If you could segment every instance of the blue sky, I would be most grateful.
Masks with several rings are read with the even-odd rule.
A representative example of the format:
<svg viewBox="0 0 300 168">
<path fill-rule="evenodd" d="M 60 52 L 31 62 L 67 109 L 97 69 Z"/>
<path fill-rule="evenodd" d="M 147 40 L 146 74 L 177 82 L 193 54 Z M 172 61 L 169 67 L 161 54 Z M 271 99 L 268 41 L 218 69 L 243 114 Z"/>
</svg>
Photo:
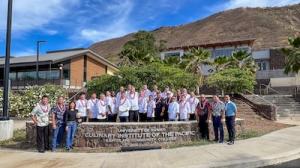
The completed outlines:
<svg viewBox="0 0 300 168">
<path fill-rule="evenodd" d="M 191 22 L 205 17 L 217 12 L 238 7 L 261 7 L 282 6 L 292 4 L 300 3 L 300 0 L 14 0 L 13 17 L 13 25 L 12 56 L 35 55 L 35 45 L 37 40 L 44 40 L 49 41 L 41 46 L 42 53 L 49 50 L 55 50 L 68 48 L 87 47 L 95 42 L 117 37 L 139 30 L 151 30 L 163 26 L 175 26 Z M 7 0 L 0 0 L 0 55 L 5 55 L 5 40 Z"/>
</svg>

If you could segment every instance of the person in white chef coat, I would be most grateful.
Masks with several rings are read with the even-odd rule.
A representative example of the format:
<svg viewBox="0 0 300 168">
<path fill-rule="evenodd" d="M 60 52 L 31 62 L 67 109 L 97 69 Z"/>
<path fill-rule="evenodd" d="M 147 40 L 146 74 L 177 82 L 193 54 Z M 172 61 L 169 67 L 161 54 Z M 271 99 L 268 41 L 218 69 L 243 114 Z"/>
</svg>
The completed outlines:
<svg viewBox="0 0 300 168">
<path fill-rule="evenodd" d="M 86 94 L 83 92 L 82 92 L 79 97 L 79 98 L 76 102 L 76 111 L 77 109 L 80 117 L 79 122 L 87 122 L 87 111 L 88 101 L 86 99 Z"/>
<path fill-rule="evenodd" d="M 88 110 L 89 122 L 96 122 L 98 121 L 97 117 L 99 112 L 98 109 L 99 111 L 98 106 L 98 101 L 99 101 L 97 97 L 97 95 L 94 91 L 91 95 L 90 99 L 88 101 L 87 108 Z"/>
<path fill-rule="evenodd" d="M 131 90 L 127 92 L 127 97 L 129 101 L 131 106 L 130 105 L 129 116 L 129 122 L 138 122 L 139 112 L 139 93 L 135 91 L 135 87 L 131 85 Z"/>
<path fill-rule="evenodd" d="M 180 121 L 188 121 L 188 114 L 190 110 L 190 104 L 188 102 L 187 97 L 186 99 L 185 95 L 182 95 L 182 97 L 179 104 L 179 117 Z"/>
<path fill-rule="evenodd" d="M 195 115 L 197 104 L 198 106 L 199 101 L 200 100 L 196 97 L 194 92 L 190 92 L 190 98 L 188 99 L 188 103 L 190 104 L 189 119 L 190 120 L 196 120 L 196 115 Z"/>
<path fill-rule="evenodd" d="M 117 102 L 117 107 L 119 115 L 120 122 L 128 122 L 129 112 L 131 105 L 128 99 L 127 98 L 125 91 L 121 92 L 120 93 L 120 98 Z"/>
<path fill-rule="evenodd" d="M 105 96 L 104 94 L 100 94 L 100 97 L 98 103 L 98 110 L 99 108 L 97 118 L 99 122 L 105 122 L 107 118 L 107 110 L 108 110 L 106 101 L 105 100 Z"/>
<path fill-rule="evenodd" d="M 176 121 L 178 117 L 179 113 L 179 104 L 178 104 L 176 96 L 173 96 L 171 99 L 171 101 L 168 106 L 168 117 L 169 121 Z"/>
</svg>

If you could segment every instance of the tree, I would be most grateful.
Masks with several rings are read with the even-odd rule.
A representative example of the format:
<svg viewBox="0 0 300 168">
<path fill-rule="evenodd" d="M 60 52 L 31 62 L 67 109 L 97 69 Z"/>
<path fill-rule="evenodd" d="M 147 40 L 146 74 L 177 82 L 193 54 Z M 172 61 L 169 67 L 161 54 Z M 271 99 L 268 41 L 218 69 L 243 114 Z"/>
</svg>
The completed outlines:
<svg viewBox="0 0 300 168">
<path fill-rule="evenodd" d="M 136 66 L 125 67 L 121 67 L 119 72 L 112 76 L 107 75 L 101 76 L 87 83 L 88 92 L 96 91 L 98 93 L 103 93 L 108 90 L 117 91 L 120 86 L 125 86 L 129 84 L 133 84 L 137 89 L 142 87 L 143 84 L 147 84 L 151 88 L 155 83 L 161 90 L 167 86 L 176 89 L 184 87 L 185 88 L 193 90 L 196 88 L 197 83 L 197 79 L 194 74 L 188 73 L 181 69 L 159 63 L 153 63 L 147 65 L 138 67 Z"/>
<path fill-rule="evenodd" d="M 295 37 L 297 38 L 290 38 L 288 39 L 289 43 L 289 45 L 293 48 L 289 48 L 283 49 L 282 50 L 285 54 L 286 55 L 285 59 L 286 59 L 285 63 L 285 67 L 284 71 L 286 74 L 291 73 L 298 73 L 300 70 L 300 37 Z"/>
<path fill-rule="evenodd" d="M 145 31 L 140 31 L 133 35 L 134 39 L 129 41 L 128 42 L 124 44 L 123 48 L 119 55 L 120 55 L 121 61 L 121 65 L 126 66 L 131 66 L 135 65 L 139 66 L 140 65 L 144 65 L 149 63 L 158 61 L 160 60 L 159 55 L 159 50 L 163 48 L 164 48 L 164 43 L 166 42 L 161 40 L 159 45 L 157 47 L 155 38 L 153 34 L 149 32 Z"/>
<path fill-rule="evenodd" d="M 204 79 L 202 66 L 205 65 L 212 65 L 213 63 L 211 59 L 210 58 L 210 52 L 202 48 L 192 48 L 183 56 L 182 61 L 182 63 L 181 63 L 185 70 L 186 71 L 194 74 L 197 75 L 198 79 L 198 85 L 197 92 L 199 91 L 199 87 L 203 84 L 203 79 Z"/>
<path fill-rule="evenodd" d="M 238 68 L 228 68 L 230 69 L 225 69 L 221 71 L 215 73 L 211 75 L 207 78 L 207 83 L 209 86 L 221 89 L 222 93 L 224 92 L 229 93 L 242 93 L 246 91 L 253 91 L 255 83 L 255 76 L 249 71 L 243 71 Z"/>
<path fill-rule="evenodd" d="M 223 70 L 227 68 L 237 68 L 248 71 L 252 72 L 254 74 L 256 71 L 256 66 L 255 61 L 251 55 L 251 54 L 246 51 L 238 50 L 233 53 L 231 57 L 226 56 L 222 56 L 215 59 L 214 62 L 215 68 L 217 72 Z"/>
</svg>

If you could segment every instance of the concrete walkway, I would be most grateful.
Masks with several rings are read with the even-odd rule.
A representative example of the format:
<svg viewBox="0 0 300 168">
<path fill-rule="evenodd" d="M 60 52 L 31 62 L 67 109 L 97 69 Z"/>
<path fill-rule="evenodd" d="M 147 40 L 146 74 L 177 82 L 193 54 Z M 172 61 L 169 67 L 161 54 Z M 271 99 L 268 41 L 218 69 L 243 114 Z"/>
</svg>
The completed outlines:
<svg viewBox="0 0 300 168">
<path fill-rule="evenodd" d="M 261 137 L 238 141 L 235 145 L 231 146 L 224 144 L 215 144 L 203 146 L 191 147 L 185 147 L 173 149 L 122 153 L 52 153 L 50 152 L 43 154 L 32 152 L 19 151 L 0 149 L 0 168 L 16 168 L 20 167 L 24 168 L 43 167 L 51 168 L 52 167 L 64 167 L 81 168 L 85 167 L 92 168 L 106 167 L 141 168 L 145 167 L 154 168 L 162 167 L 167 168 L 185 167 L 190 168 L 215 167 L 226 167 L 231 168 L 240 167 L 244 168 L 251 167 L 259 167 L 288 161 L 300 158 L 300 126 L 292 127 L 277 131 Z"/>
</svg>

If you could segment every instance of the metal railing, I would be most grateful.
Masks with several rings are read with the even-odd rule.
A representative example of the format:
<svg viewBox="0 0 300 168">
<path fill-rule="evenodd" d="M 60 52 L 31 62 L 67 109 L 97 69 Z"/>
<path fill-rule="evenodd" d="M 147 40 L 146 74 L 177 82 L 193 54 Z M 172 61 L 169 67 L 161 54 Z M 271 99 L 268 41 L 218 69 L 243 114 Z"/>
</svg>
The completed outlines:
<svg viewBox="0 0 300 168">
<path fill-rule="evenodd" d="M 281 93 L 270 86 L 271 85 L 260 84 L 259 88 L 259 92 L 261 96 L 262 94 L 262 86 L 264 86 L 266 90 L 266 94 L 269 94 L 269 90 L 274 91 L 272 92 L 276 92 L 275 93 L 280 95 Z"/>
<path fill-rule="evenodd" d="M 278 108 L 277 105 L 276 105 L 273 103 L 267 100 L 260 96 L 255 94 L 252 92 L 248 90 L 245 91 L 252 96 L 253 96 L 261 100 L 266 103 L 266 104 L 271 105 L 275 107 L 276 107 L 276 110 Z"/>
</svg>

